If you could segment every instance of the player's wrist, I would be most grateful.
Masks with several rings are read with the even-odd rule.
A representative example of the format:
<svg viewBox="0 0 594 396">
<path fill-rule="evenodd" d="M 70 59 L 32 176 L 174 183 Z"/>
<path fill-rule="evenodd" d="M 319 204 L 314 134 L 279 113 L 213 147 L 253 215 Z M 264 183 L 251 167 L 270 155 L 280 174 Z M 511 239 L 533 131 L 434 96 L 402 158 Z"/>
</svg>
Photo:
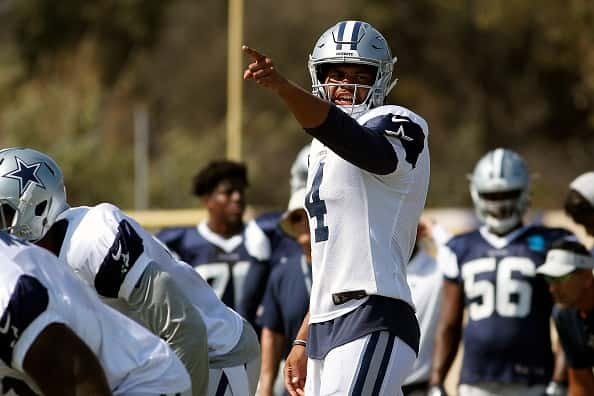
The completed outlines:
<svg viewBox="0 0 594 396">
<path fill-rule="evenodd" d="M 293 346 L 298 346 L 307 347 L 307 341 L 302 339 L 295 339 L 292 343 Z"/>
</svg>

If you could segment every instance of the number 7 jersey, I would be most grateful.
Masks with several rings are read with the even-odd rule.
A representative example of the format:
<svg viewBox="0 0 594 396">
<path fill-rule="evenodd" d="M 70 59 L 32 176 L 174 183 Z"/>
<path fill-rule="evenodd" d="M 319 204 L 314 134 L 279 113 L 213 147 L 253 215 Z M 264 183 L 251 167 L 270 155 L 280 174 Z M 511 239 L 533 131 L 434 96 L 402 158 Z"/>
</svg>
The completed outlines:
<svg viewBox="0 0 594 396">
<path fill-rule="evenodd" d="M 428 126 L 421 117 L 403 107 L 388 105 L 372 109 L 357 120 L 368 132 L 385 136 L 391 144 L 398 159 L 397 170 L 386 175 L 375 174 L 364 170 L 347 161 L 316 139 L 312 143 L 309 158 L 306 203 L 312 239 L 312 262 L 313 280 L 310 303 L 310 323 L 316 323 L 331 320 L 352 311 L 365 302 L 366 298 L 352 299 L 345 302 L 333 300 L 333 294 L 356 291 L 358 295 L 379 295 L 402 300 L 413 306 L 410 290 L 406 281 L 406 267 L 414 245 L 418 220 L 425 202 L 429 179 L 429 152 L 427 144 Z M 376 155 L 369 151 L 368 156 Z"/>
<path fill-rule="evenodd" d="M 562 229 L 533 225 L 520 228 L 504 237 L 498 237 L 484 228 L 452 238 L 445 249 L 441 249 L 438 257 L 446 280 L 459 284 L 463 288 L 465 306 L 468 310 L 468 321 L 463 334 L 464 354 L 460 383 L 491 382 L 516 382 L 530 384 L 545 384 L 550 380 L 553 366 L 550 332 L 550 320 L 553 302 L 544 279 L 536 275 L 536 269 L 543 264 L 547 252 L 554 240 L 571 236 L 569 232 Z"/>
</svg>

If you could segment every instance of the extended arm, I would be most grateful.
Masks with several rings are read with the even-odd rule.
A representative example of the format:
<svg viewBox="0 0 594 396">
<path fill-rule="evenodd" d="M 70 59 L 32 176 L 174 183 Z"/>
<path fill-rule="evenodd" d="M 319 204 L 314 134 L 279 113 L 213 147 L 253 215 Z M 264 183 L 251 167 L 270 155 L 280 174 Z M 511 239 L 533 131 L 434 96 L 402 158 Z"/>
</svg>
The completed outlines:
<svg viewBox="0 0 594 396">
<path fill-rule="evenodd" d="M 23 364 L 24 371 L 34 380 L 45 396 L 72 396 L 76 395 L 105 396 L 112 395 L 103 370 L 95 355 L 81 339 L 66 326 L 61 324 L 50 324 L 39 335 L 26 353 Z"/>
<path fill-rule="evenodd" d="M 282 334 L 274 331 L 266 327 L 262 327 L 261 344 L 261 370 L 259 384 L 259 396 L 273 396 L 274 385 L 278 372 L 279 366 L 286 343 L 286 337 Z"/>
<path fill-rule="evenodd" d="M 461 337 L 463 313 L 463 291 L 461 286 L 456 283 L 444 279 L 443 294 L 443 309 L 437 329 L 435 339 L 435 343 L 432 362 L 432 370 L 430 379 L 430 383 L 434 385 L 442 385 L 456 355 Z"/>
<path fill-rule="evenodd" d="M 280 74 L 271 59 L 250 48 L 244 46 L 242 50 L 254 60 L 248 67 L 244 73 L 244 80 L 253 79 L 256 83 L 273 91 L 281 98 L 303 128 L 311 135 L 319 140 L 343 158 L 357 166 L 370 172 L 381 174 L 387 174 L 393 172 L 396 168 L 398 161 L 396 154 L 390 143 L 384 135 L 373 131 L 360 125 L 357 121 L 328 102 L 303 89 Z"/>
<path fill-rule="evenodd" d="M 291 396 L 300 396 L 304 395 L 304 389 L 307 371 L 307 361 L 306 348 L 301 345 L 295 345 L 291 350 L 286 360 L 284 375 L 285 386 Z M 297 340 L 307 341 L 309 324 L 309 311 L 305 317 L 296 338 Z"/>
</svg>

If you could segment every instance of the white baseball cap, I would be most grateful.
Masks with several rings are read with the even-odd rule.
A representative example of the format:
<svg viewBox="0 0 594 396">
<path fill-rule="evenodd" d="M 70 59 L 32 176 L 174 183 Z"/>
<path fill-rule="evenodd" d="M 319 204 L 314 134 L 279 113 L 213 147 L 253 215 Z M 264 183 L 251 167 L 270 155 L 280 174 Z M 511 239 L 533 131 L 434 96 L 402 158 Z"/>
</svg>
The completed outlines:
<svg viewBox="0 0 594 396">
<path fill-rule="evenodd" d="M 295 237 L 290 220 L 290 215 L 294 212 L 298 210 L 305 210 L 305 205 L 306 189 L 307 188 L 303 187 L 293 192 L 290 198 L 289 203 L 287 209 L 283 215 L 280 222 L 281 229 L 290 236 Z"/>
<path fill-rule="evenodd" d="M 594 172 L 588 172 L 579 176 L 570 183 L 570 189 L 577 191 L 579 193 L 594 207 Z"/>
<path fill-rule="evenodd" d="M 561 277 L 570 273 L 577 269 L 594 269 L 594 257 L 577 253 L 563 249 L 557 249 L 553 248 L 547 253 L 545 263 L 537 269 L 537 273 L 552 277 Z"/>
</svg>

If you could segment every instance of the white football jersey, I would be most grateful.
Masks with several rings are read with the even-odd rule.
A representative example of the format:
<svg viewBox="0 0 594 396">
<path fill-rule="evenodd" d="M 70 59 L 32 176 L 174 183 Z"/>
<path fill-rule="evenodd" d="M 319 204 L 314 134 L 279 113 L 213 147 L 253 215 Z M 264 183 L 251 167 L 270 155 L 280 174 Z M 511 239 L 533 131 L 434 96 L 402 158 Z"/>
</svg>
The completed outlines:
<svg viewBox="0 0 594 396">
<path fill-rule="evenodd" d="M 5 387 L 11 387 L 10 382 L 20 378 L 31 388 L 36 391 L 34 383 L 23 372 L 23 361 L 27 352 L 40 333 L 51 323 L 62 323 L 69 327 L 96 355 L 104 371 L 114 395 L 137 394 L 153 394 L 183 392 L 190 389 L 190 378 L 181 362 L 166 343 L 136 323 L 102 303 L 95 293 L 78 280 L 67 266 L 46 250 L 14 238 L 0 231 L 0 354 L 2 365 L 0 371 L 8 380 L 1 381 Z M 12 376 L 11 369 L 21 373 Z M 10 389 L 3 389 L 4 394 L 9 394 Z"/>
<path fill-rule="evenodd" d="M 152 235 L 113 205 L 105 203 L 92 207 L 81 207 L 68 209 L 59 216 L 57 220 L 66 219 L 69 223 L 59 257 L 64 260 L 85 283 L 96 289 L 99 295 L 125 313 L 125 306 L 113 299 L 126 301 L 149 263 L 154 262 L 164 271 L 170 274 L 181 290 L 199 312 L 207 328 L 209 354 L 210 358 L 223 355 L 232 350 L 240 339 L 243 328 L 243 321 L 240 315 L 223 304 L 205 280 L 196 273 L 192 267 L 174 258 L 167 248 Z"/>
<path fill-rule="evenodd" d="M 353 299 L 341 304 L 333 303 L 333 294 L 352 291 L 363 291 L 368 294 L 384 296 L 402 300 L 413 305 L 410 291 L 406 279 L 406 266 L 413 249 L 418 221 L 425 202 L 429 181 L 428 126 L 422 118 L 404 107 L 388 105 L 373 109 L 358 119 L 359 124 L 384 134 L 391 143 L 398 158 L 397 170 L 387 175 L 372 174 L 346 161 L 316 139 L 312 143 L 309 159 L 306 206 L 310 219 L 310 230 L 312 237 L 313 281 L 310 306 L 310 323 L 327 321 L 346 314 L 362 304 L 366 299 Z"/>
</svg>

